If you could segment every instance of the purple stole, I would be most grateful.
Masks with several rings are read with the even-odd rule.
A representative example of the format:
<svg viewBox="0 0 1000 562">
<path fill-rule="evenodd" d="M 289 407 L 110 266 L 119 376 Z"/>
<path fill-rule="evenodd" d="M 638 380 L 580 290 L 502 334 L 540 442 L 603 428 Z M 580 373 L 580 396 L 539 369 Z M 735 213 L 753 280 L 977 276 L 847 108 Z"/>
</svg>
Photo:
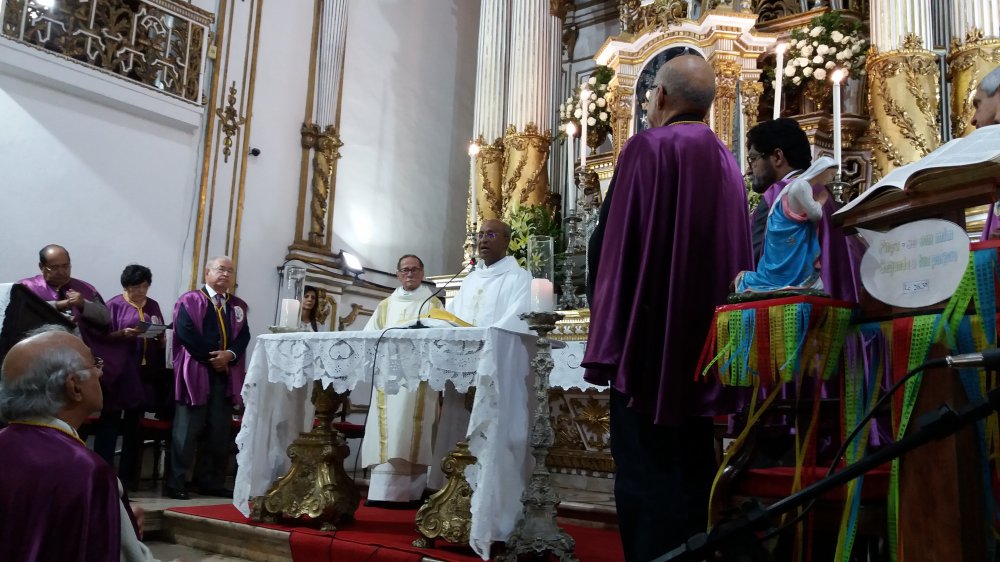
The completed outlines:
<svg viewBox="0 0 1000 562">
<path fill-rule="evenodd" d="M 830 193 L 823 207 L 823 216 L 818 226 L 818 232 L 821 249 L 821 276 L 825 291 L 835 299 L 858 302 L 861 294 L 860 263 L 865 249 L 863 244 L 854 237 L 848 237 L 841 228 L 834 225 L 832 221 L 832 215 L 839 207 Z M 767 189 L 762 198 L 769 208 L 772 208 L 778 195 L 784 187 L 795 178 L 790 178 L 785 180 L 780 180 Z M 825 186 L 814 187 L 814 193 L 821 189 L 826 189 Z"/>
<path fill-rule="evenodd" d="M 191 356 L 181 343 L 179 338 L 174 337 L 172 342 L 174 378 L 175 382 L 175 400 L 186 405 L 199 406 L 207 404 L 209 393 L 209 377 L 216 372 L 209 365 L 201 363 Z M 214 317 L 216 312 L 206 293 L 200 289 L 183 294 L 178 300 L 174 309 L 174 320 L 178 318 L 179 308 L 184 307 L 196 330 L 200 335 L 206 314 L 211 313 Z M 227 305 L 227 315 L 225 328 L 228 342 L 233 341 L 246 326 L 248 308 L 245 302 L 230 294 Z M 228 384 L 227 394 L 235 404 L 242 404 L 241 391 L 245 376 L 245 354 L 234 363 L 228 366 Z M 220 342 L 212 342 L 214 346 Z"/>
</svg>

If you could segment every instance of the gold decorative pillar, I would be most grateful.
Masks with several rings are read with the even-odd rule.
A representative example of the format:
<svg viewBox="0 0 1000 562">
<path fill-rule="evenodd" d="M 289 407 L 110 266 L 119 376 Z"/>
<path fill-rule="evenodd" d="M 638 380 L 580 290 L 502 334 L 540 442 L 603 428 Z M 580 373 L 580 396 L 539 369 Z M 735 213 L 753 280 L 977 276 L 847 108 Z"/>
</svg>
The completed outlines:
<svg viewBox="0 0 1000 562">
<path fill-rule="evenodd" d="M 741 139 L 733 139 L 734 125 L 733 121 L 737 116 L 736 102 L 737 98 L 737 83 L 740 78 L 741 65 L 738 59 L 724 57 L 720 54 L 712 58 L 711 63 L 716 75 L 716 95 L 713 110 L 713 128 L 722 142 L 732 150 L 738 147 L 736 143 L 742 143 Z"/>
<path fill-rule="evenodd" d="M 630 134 L 632 123 L 634 96 L 634 79 L 628 79 L 629 84 L 625 85 L 625 81 L 616 76 L 611 82 L 616 85 L 611 86 L 611 99 L 609 105 L 609 109 L 612 131 L 613 162 L 617 162 L 622 147 Z"/>
<path fill-rule="evenodd" d="M 508 129 L 503 141 L 504 151 L 504 176 L 502 188 L 502 217 L 508 217 L 517 208 L 524 205 L 535 205 L 544 203 L 548 192 L 548 177 L 547 170 L 549 149 L 552 139 L 549 132 L 541 133 L 533 123 L 529 123 L 520 133 L 512 124 Z"/>
<path fill-rule="evenodd" d="M 309 220 L 308 243 L 312 246 L 329 248 L 326 229 L 330 199 L 334 189 L 337 162 L 341 156 L 339 150 L 343 145 L 335 126 L 327 125 L 321 132 L 318 124 L 311 124 L 302 126 L 302 148 L 313 150 L 312 173 L 312 191 L 309 209 Z"/>
<path fill-rule="evenodd" d="M 951 84 L 951 95 L 950 99 L 951 109 L 951 133 L 953 137 L 963 137 L 974 129 L 971 124 L 974 109 L 972 102 L 982 78 L 1000 64 L 1000 40 L 995 36 L 986 38 L 978 27 L 973 26 L 964 33 L 964 42 L 960 40 L 961 34 L 954 34 L 947 58 L 948 64 L 948 79 Z M 988 7 L 993 10 L 1000 9 L 1000 0 L 978 0 L 978 3 L 993 4 Z M 963 4 L 956 0 L 955 5 Z"/>
<path fill-rule="evenodd" d="M 481 147 L 477 157 L 476 189 L 478 214 L 481 220 L 494 219 L 500 218 L 503 213 L 504 145 L 502 139 L 497 139 L 493 144 L 487 144 L 481 136 L 477 141 Z"/>
<path fill-rule="evenodd" d="M 939 77 L 936 55 L 926 47 L 919 36 L 910 33 L 903 41 L 902 49 L 880 53 L 873 51 L 870 55 L 867 64 L 869 92 L 868 99 L 871 120 L 870 129 L 873 145 L 873 176 L 880 178 L 897 167 L 921 159 L 941 144 L 939 124 Z"/>
<path fill-rule="evenodd" d="M 763 83 L 756 81 L 744 81 L 740 82 L 740 90 L 743 113 L 748 130 L 757 124 L 759 116 L 759 106 L 760 98 L 763 93 L 764 87 Z"/>
</svg>

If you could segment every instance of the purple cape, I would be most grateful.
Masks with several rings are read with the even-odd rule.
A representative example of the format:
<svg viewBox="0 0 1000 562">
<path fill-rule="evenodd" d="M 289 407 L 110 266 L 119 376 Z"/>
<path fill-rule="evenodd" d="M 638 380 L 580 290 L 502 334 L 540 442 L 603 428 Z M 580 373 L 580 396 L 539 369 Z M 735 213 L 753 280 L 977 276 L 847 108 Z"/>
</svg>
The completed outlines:
<svg viewBox="0 0 1000 562">
<path fill-rule="evenodd" d="M 182 404 L 198 406 L 207 404 L 209 393 L 209 377 L 212 373 L 210 366 L 199 362 L 184 348 L 177 336 L 172 339 L 175 387 L 175 399 Z M 208 296 L 199 289 L 182 295 L 175 304 L 174 313 L 175 320 L 179 317 L 178 310 L 183 307 L 199 333 L 210 306 Z M 229 335 L 230 341 L 234 340 L 246 325 L 248 310 L 247 304 L 237 297 L 230 295 L 228 300 L 229 312 L 226 328 Z M 235 362 L 230 364 L 228 368 L 229 384 L 227 394 L 235 404 L 242 404 L 241 391 L 245 376 L 245 353 Z"/>
<path fill-rule="evenodd" d="M 636 134 L 625 144 L 615 171 L 615 195 L 606 202 L 609 206 L 593 290 L 590 331 L 584 361 L 585 379 L 595 384 L 609 384 L 629 397 L 633 408 L 653 416 L 656 424 L 677 425 L 687 416 L 723 413 L 734 405 L 720 401 L 718 381 L 695 381 L 696 364 L 716 306 L 724 303 L 732 280 L 739 271 L 752 267 L 749 216 L 742 174 L 732 154 L 704 123 L 681 122 Z"/>
<path fill-rule="evenodd" d="M 834 201 L 832 194 L 827 190 L 828 198 L 823 207 L 823 216 L 818 226 L 821 254 L 821 276 L 825 291 L 835 299 L 859 303 L 862 285 L 860 278 L 860 262 L 865 250 L 863 243 L 855 237 L 847 236 L 841 228 L 833 224 L 832 216 L 841 206 Z M 769 210 L 772 206 L 780 191 L 795 178 L 777 181 L 761 197 Z M 814 187 L 814 192 L 818 189 L 827 189 L 825 186 Z"/>
<path fill-rule="evenodd" d="M 101 380 L 105 409 L 118 410 L 135 408 L 142 405 L 152 403 L 152 396 L 148 396 L 140 376 L 140 372 L 145 344 L 146 357 L 151 358 L 156 354 L 163 354 L 162 344 L 154 340 L 116 338 L 110 340 L 103 357 L 107 363 Z M 116 295 L 107 302 L 111 322 L 109 330 L 113 332 L 136 326 L 140 320 L 139 311 L 125 300 L 122 295 Z M 148 299 L 143 308 L 143 319 L 149 323 L 154 315 L 160 324 L 164 319 L 158 303 L 152 299 Z"/>
<path fill-rule="evenodd" d="M 76 561 L 85 562 L 117 562 L 120 558 L 121 538 L 118 485 L 114 470 L 101 458 L 72 437 L 58 430 L 45 427 L 14 424 L 0 430 L 0 449 L 3 453 L 3 467 L 0 479 L 0 560 Z"/>
</svg>

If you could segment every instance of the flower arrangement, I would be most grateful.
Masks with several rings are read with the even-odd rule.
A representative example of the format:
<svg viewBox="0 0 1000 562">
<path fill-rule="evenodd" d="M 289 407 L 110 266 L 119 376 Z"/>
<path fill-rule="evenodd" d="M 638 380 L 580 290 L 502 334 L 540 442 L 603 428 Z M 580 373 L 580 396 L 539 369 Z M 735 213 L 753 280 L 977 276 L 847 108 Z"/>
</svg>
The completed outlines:
<svg viewBox="0 0 1000 562">
<path fill-rule="evenodd" d="M 864 74 L 865 61 L 869 42 L 860 37 L 861 23 L 844 19 L 839 11 L 832 11 L 812 19 L 809 26 L 795 29 L 792 33 L 783 73 L 784 79 L 790 79 L 793 86 L 803 86 L 812 81 L 824 83 L 835 68 L 844 69 L 852 79 Z"/>
<path fill-rule="evenodd" d="M 614 75 L 614 70 L 606 66 L 597 66 L 587 82 L 587 88 L 590 93 L 590 99 L 586 113 L 587 117 L 588 137 L 592 134 L 601 139 L 611 132 L 609 105 L 610 101 L 609 83 Z M 575 127 L 576 135 L 581 131 L 581 122 L 584 112 L 581 106 L 579 86 L 559 107 L 560 125 L 560 136 L 565 138 L 566 132 L 566 124 L 572 122 Z"/>
<path fill-rule="evenodd" d="M 560 222 L 546 205 L 526 205 L 515 208 L 506 219 L 511 228 L 512 234 L 507 253 L 515 258 L 521 267 L 527 268 L 527 252 L 528 240 L 531 235 L 541 235 L 552 236 L 555 242 L 555 249 L 557 253 L 563 251 L 562 235 Z"/>
</svg>

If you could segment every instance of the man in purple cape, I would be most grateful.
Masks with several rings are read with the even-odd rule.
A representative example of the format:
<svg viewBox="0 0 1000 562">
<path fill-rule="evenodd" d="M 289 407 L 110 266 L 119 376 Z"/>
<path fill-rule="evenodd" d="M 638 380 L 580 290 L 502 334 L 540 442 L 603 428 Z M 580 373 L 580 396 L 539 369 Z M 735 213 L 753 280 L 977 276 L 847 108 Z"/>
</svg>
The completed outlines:
<svg viewBox="0 0 1000 562">
<path fill-rule="evenodd" d="M 50 243 L 39 251 L 39 268 L 42 274 L 19 281 L 39 297 L 48 302 L 57 310 L 71 317 L 76 324 L 85 343 L 92 347 L 104 343 L 110 318 L 109 313 L 102 298 L 96 289 L 88 283 L 71 277 L 71 261 L 67 250 L 61 246 Z"/>
<path fill-rule="evenodd" d="M 591 304 L 591 328 L 583 364 L 588 382 L 611 386 L 611 449 L 616 465 L 615 498 L 626 561 L 653 560 L 705 527 L 710 486 L 715 467 L 713 427 L 710 416 L 722 409 L 717 381 L 696 381 L 696 365 L 716 306 L 724 303 L 734 274 L 752 265 L 749 222 L 745 190 L 738 164 L 728 149 L 703 121 L 715 96 L 715 75 L 710 65 L 698 56 L 682 55 L 667 61 L 656 75 L 649 108 L 650 129 L 632 137 L 623 148 L 602 213 L 605 219 L 601 239 L 591 241 L 592 265 L 596 269 Z"/>
<path fill-rule="evenodd" d="M 0 561 L 45 561 L 116 562 L 120 560 L 151 560 L 150 552 L 138 541 L 138 529 L 111 466 L 84 445 L 77 432 L 88 416 L 102 408 L 102 395 L 99 381 L 102 363 L 77 336 L 58 330 L 34 335 L 13 346 L 4 361 L 0 381 L 0 417 L 10 425 L 0 431 L 0 449 L 4 455 L 2 476 L 0 480 Z"/>
<path fill-rule="evenodd" d="M 974 127 L 978 128 L 1000 124 L 1000 65 L 983 78 L 974 96 L 973 103 L 975 110 L 971 123 Z M 997 216 L 997 204 L 992 204 L 989 208 L 981 237 L 984 241 L 997 236 L 997 232 L 1000 231 L 1000 220 Z"/>
<path fill-rule="evenodd" d="M 769 211 L 783 188 L 811 165 L 811 149 L 807 136 L 797 121 L 785 117 L 760 123 L 747 132 L 747 165 L 752 178 L 752 190 L 763 195 L 752 216 L 753 249 L 755 262 L 759 261 L 763 252 L 764 237 Z M 820 244 L 820 277 L 823 281 L 824 291 L 836 299 L 858 302 L 861 286 L 859 265 L 864 249 L 860 241 L 847 236 L 840 227 L 834 226 L 831 217 L 839 207 L 824 185 L 815 185 L 814 190 L 827 190 L 828 196 L 823 206 L 823 215 L 818 224 L 818 233 Z"/>
<path fill-rule="evenodd" d="M 235 276 L 233 261 L 223 256 L 210 259 L 205 268 L 205 284 L 201 289 L 183 294 L 175 304 L 173 352 L 176 410 L 173 424 L 169 471 L 166 483 L 167 496 L 176 499 L 188 499 L 185 478 L 192 465 L 199 436 L 204 432 L 205 442 L 200 456 L 199 471 L 195 478 L 203 495 L 232 497 L 232 492 L 224 487 L 229 451 L 232 445 L 231 428 L 233 405 L 242 403 L 240 394 L 245 376 L 245 352 L 250 339 L 250 332 L 247 321 L 248 308 L 246 302 L 228 293 Z"/>
</svg>

